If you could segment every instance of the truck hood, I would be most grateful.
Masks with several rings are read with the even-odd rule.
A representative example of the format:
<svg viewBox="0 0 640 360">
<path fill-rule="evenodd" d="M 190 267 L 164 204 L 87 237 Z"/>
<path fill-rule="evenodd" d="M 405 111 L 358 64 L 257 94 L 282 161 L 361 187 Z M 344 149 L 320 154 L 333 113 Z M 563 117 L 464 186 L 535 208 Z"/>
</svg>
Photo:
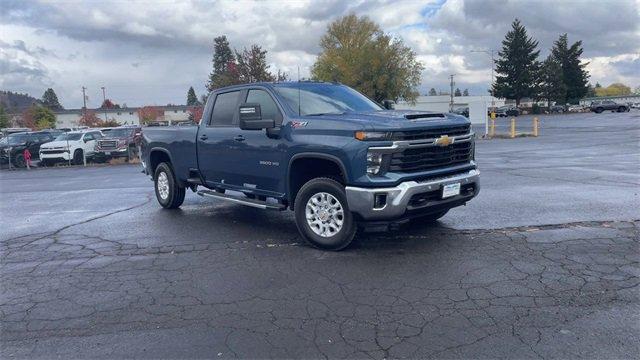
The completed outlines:
<svg viewBox="0 0 640 360">
<path fill-rule="evenodd" d="M 68 144 L 70 146 L 76 145 L 79 141 L 68 141 L 68 143 L 65 139 L 65 141 L 55 141 L 46 143 L 41 145 L 40 149 L 61 148 L 66 148 Z"/>
<path fill-rule="evenodd" d="M 470 123 L 468 119 L 462 116 L 455 114 L 425 111 L 405 110 L 387 110 L 385 111 L 356 112 L 341 114 L 329 114 L 310 117 L 311 118 L 321 118 L 358 123 L 372 130 L 403 130 L 420 129 L 456 125 L 462 125 Z"/>
</svg>

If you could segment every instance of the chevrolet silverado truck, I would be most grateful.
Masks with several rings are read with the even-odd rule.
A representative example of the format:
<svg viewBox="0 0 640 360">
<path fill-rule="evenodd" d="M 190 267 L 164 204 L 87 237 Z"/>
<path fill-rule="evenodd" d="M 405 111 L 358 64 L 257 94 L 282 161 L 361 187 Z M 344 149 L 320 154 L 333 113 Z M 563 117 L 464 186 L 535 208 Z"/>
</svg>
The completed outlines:
<svg viewBox="0 0 640 360">
<path fill-rule="evenodd" d="M 468 119 L 460 115 L 417 111 L 388 110 L 346 85 L 314 82 L 282 82 L 238 85 L 219 89 L 209 95 L 199 126 L 143 128 L 142 163 L 144 170 L 154 180 L 156 197 L 162 208 L 173 209 L 182 205 L 187 187 L 199 195 L 264 209 L 293 210 L 296 224 L 302 237 L 319 249 L 340 250 L 350 244 L 359 226 L 381 230 L 419 217 L 424 221 L 433 221 L 443 216 L 452 208 L 463 205 L 477 195 L 480 189 L 479 172 L 475 160 L 474 134 Z"/>
<path fill-rule="evenodd" d="M 98 141 L 95 147 L 95 159 L 100 162 L 103 162 L 113 158 L 123 158 L 127 161 L 130 161 L 138 156 L 138 147 L 141 141 L 141 128 L 137 126 L 121 126 L 123 127 L 110 128 L 102 130 L 104 137 Z"/>
</svg>

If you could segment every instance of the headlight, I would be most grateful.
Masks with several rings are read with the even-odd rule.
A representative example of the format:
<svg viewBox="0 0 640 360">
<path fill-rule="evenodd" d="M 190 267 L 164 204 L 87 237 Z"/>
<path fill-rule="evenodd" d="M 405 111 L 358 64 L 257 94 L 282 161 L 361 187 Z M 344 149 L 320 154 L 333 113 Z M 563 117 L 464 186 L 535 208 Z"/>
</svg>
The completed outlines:
<svg viewBox="0 0 640 360">
<path fill-rule="evenodd" d="M 380 173 L 383 158 L 382 154 L 378 153 L 374 153 L 368 152 L 367 155 L 367 173 L 370 174 L 375 175 Z"/>
<path fill-rule="evenodd" d="M 354 133 L 357 140 L 364 141 L 372 141 L 379 140 L 377 141 L 391 140 L 392 134 L 389 132 L 372 132 L 362 131 L 358 131 Z"/>
</svg>

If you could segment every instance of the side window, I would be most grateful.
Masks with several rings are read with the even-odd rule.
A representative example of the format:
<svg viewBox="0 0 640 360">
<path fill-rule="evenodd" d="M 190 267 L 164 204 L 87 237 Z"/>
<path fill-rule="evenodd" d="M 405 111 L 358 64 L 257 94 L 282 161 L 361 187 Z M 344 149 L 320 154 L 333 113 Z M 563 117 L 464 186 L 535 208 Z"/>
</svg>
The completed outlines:
<svg viewBox="0 0 640 360">
<path fill-rule="evenodd" d="M 253 89 L 248 91 L 246 102 L 249 103 L 259 103 L 261 108 L 261 114 L 263 119 L 273 119 L 276 121 L 276 125 L 280 125 L 281 119 L 280 113 L 278 109 L 276 104 L 272 98 L 266 91 Z"/>
<path fill-rule="evenodd" d="M 95 139 L 99 139 L 103 137 L 102 136 L 100 132 L 94 132 L 93 135 Z"/>
<path fill-rule="evenodd" d="M 211 118 L 210 126 L 232 126 L 237 107 L 238 97 L 241 91 L 232 91 L 234 92 L 223 93 L 216 96 Z"/>
<path fill-rule="evenodd" d="M 90 133 L 88 133 L 84 135 L 84 139 L 85 141 L 89 141 L 94 140 L 94 138 L 92 134 Z"/>
</svg>

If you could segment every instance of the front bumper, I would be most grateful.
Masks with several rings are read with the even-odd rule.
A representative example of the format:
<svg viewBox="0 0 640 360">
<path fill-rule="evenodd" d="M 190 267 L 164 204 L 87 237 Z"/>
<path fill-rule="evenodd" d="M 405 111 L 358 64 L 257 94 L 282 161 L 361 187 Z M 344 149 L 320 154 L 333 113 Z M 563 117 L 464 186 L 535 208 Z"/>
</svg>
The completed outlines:
<svg viewBox="0 0 640 360">
<path fill-rule="evenodd" d="M 46 152 L 39 152 L 39 158 L 40 160 L 57 159 L 67 160 L 67 161 L 72 159 L 72 157 L 68 151 L 64 150 L 65 151 L 54 152 L 50 153 Z"/>
<path fill-rule="evenodd" d="M 100 149 L 96 150 L 96 157 L 101 158 L 108 158 L 127 157 L 128 155 L 128 150 L 129 149 L 125 148 L 124 149 L 102 150 Z"/>
<path fill-rule="evenodd" d="M 346 192 L 349 209 L 360 216 L 364 220 L 391 220 L 398 219 L 410 213 L 420 212 L 429 213 L 429 208 L 437 211 L 461 205 L 477 195 L 480 189 L 479 176 L 479 170 L 474 169 L 464 173 L 423 181 L 410 181 L 404 182 L 394 187 L 382 188 L 366 188 L 346 186 Z M 440 196 L 443 186 L 451 183 L 460 183 L 461 194 L 444 199 Z M 376 196 L 386 197 L 385 205 L 376 207 Z"/>
</svg>

